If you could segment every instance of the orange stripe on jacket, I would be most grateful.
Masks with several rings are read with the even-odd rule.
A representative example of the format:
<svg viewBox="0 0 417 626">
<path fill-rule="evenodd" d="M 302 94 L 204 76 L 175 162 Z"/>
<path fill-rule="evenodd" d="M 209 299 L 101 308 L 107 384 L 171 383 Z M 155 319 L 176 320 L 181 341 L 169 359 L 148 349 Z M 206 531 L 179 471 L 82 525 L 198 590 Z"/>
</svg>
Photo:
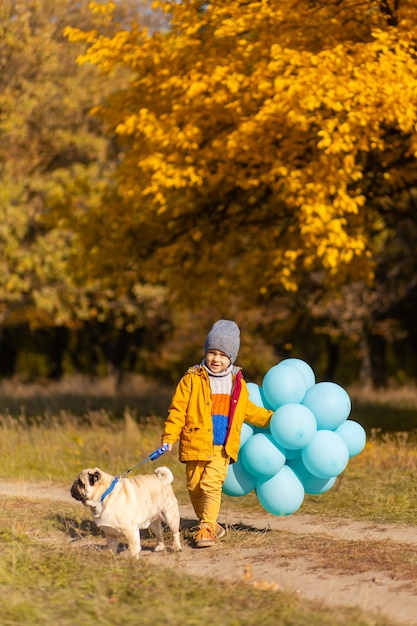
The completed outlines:
<svg viewBox="0 0 417 626">
<path fill-rule="evenodd" d="M 230 394 L 220 393 L 219 394 L 213 393 L 212 396 L 212 409 L 213 431 L 214 445 L 222 445 L 225 443 L 228 424 L 228 418 L 230 410 L 230 404 L 231 398 Z"/>
</svg>

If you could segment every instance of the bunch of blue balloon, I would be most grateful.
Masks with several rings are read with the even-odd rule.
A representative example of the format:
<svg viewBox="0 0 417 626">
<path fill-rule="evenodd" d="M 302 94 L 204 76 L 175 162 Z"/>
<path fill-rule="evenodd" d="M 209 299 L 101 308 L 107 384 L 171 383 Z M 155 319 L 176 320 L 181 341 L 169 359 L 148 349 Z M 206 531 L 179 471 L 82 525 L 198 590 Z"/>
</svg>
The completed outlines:
<svg viewBox="0 0 417 626">
<path fill-rule="evenodd" d="M 366 442 L 366 432 L 359 423 L 348 418 L 351 411 L 351 401 L 347 392 L 338 384 L 331 382 L 316 382 L 314 371 L 304 360 L 288 358 L 273 366 L 265 375 L 261 386 L 248 382 L 249 398 L 253 403 L 274 411 L 269 427 L 265 429 L 255 428 L 247 423 L 243 423 L 238 461 L 230 465 L 223 489 L 224 494 L 240 497 L 254 490 L 261 505 L 270 513 L 280 516 L 291 514 L 298 510 L 303 502 L 305 494 L 322 494 L 329 490 L 346 467 L 350 458 L 357 455 L 364 449 Z"/>
</svg>

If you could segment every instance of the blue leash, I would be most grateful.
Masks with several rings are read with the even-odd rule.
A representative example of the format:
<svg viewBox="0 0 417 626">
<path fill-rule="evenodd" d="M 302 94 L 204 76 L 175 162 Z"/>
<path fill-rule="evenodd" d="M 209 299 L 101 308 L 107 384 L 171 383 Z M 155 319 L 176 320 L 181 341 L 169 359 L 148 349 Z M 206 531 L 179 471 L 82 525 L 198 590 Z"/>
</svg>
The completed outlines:
<svg viewBox="0 0 417 626">
<path fill-rule="evenodd" d="M 122 478 L 128 474 L 134 469 L 147 462 L 155 460 L 165 453 L 168 449 L 168 444 L 163 444 L 161 447 L 154 451 L 147 457 L 143 460 L 133 466 L 120 475 L 115 477 L 110 485 L 102 495 L 99 502 L 101 502 L 111 493 L 118 482 L 120 478 Z"/>
</svg>

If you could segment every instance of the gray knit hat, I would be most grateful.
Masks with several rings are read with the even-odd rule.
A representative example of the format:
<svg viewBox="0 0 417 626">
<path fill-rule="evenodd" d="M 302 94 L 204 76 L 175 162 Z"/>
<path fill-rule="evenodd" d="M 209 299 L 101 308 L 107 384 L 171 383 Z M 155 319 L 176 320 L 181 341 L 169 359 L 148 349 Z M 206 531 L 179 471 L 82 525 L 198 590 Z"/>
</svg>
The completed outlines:
<svg viewBox="0 0 417 626">
<path fill-rule="evenodd" d="M 204 348 L 204 352 L 207 353 L 207 351 L 212 349 L 224 352 L 230 359 L 233 364 L 237 357 L 240 345 L 240 331 L 238 326 L 235 322 L 228 320 L 218 320 L 213 326 L 207 336 Z"/>
</svg>

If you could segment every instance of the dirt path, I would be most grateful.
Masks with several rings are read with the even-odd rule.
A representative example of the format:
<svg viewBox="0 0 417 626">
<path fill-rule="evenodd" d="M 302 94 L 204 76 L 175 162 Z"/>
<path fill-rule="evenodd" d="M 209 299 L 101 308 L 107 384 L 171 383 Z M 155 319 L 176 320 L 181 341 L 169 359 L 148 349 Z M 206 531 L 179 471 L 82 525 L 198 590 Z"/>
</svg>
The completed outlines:
<svg viewBox="0 0 417 626">
<path fill-rule="evenodd" d="M 298 514 L 282 518 L 263 513 L 255 516 L 245 512 L 239 514 L 224 511 L 220 521 L 230 528 L 232 534 L 239 529 L 238 541 L 223 540 L 213 548 L 197 550 L 184 542 L 183 551 L 177 555 L 168 550 L 162 554 L 153 553 L 150 549 L 144 549 L 140 557 L 151 563 L 179 569 L 188 574 L 245 582 L 259 588 L 277 589 L 295 592 L 302 597 L 332 606 L 357 606 L 387 617 L 401 625 L 417 626 L 417 573 L 412 566 L 401 568 L 395 567 L 387 560 L 383 567 L 377 567 L 382 559 L 376 559 L 373 567 L 373 551 L 377 550 L 380 556 L 389 548 L 409 546 L 409 550 L 417 549 L 417 534 L 414 528 L 323 518 Z M 0 483 L 0 495 L 52 499 L 75 504 L 68 490 L 46 483 Z M 192 522 L 193 517 L 189 506 L 179 506 L 185 532 Z M 281 530 L 277 546 L 264 539 L 268 530 Z M 332 550 L 332 558 L 327 562 L 325 553 Z M 363 551 L 363 565 L 357 556 Z M 335 566 L 340 555 L 340 567 Z"/>
</svg>

